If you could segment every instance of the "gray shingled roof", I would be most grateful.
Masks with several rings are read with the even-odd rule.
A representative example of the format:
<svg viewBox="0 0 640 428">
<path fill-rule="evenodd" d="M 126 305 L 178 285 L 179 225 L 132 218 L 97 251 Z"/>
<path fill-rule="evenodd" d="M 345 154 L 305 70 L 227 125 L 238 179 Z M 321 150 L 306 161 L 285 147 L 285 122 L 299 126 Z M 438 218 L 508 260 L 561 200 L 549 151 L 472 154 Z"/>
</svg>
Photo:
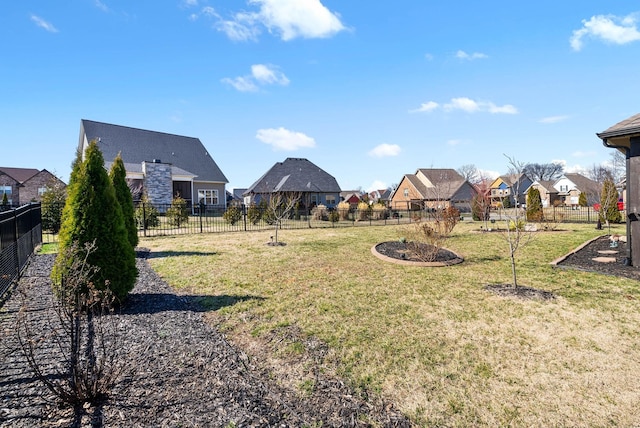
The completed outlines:
<svg viewBox="0 0 640 428">
<path fill-rule="evenodd" d="M 288 158 L 283 162 L 278 162 L 253 184 L 246 190 L 245 194 L 256 193 L 269 193 L 278 191 L 283 192 L 308 192 L 331 193 L 339 193 L 341 190 L 335 178 L 308 160 L 303 158 Z"/>
<path fill-rule="evenodd" d="M 164 163 L 168 163 L 186 173 L 197 176 L 196 181 L 229 183 L 227 179 L 200 140 L 196 138 L 134 128 L 82 119 L 81 124 L 80 145 L 84 144 L 82 140 L 86 134 L 87 141 L 96 140 L 106 162 L 112 162 L 120 152 L 125 164 L 140 164 L 145 161 L 150 162 L 158 160 Z"/>
<path fill-rule="evenodd" d="M 598 190 L 600 187 L 598 183 L 593 180 L 589 179 L 589 178 L 577 173 L 565 173 L 564 176 L 576 185 L 577 189 L 583 192 L 592 191 Z"/>
<path fill-rule="evenodd" d="M 612 137 L 616 137 L 640 133 L 640 113 L 639 113 L 616 124 L 610 127 L 604 131 L 596 134 L 599 138 L 604 139 Z"/>
</svg>

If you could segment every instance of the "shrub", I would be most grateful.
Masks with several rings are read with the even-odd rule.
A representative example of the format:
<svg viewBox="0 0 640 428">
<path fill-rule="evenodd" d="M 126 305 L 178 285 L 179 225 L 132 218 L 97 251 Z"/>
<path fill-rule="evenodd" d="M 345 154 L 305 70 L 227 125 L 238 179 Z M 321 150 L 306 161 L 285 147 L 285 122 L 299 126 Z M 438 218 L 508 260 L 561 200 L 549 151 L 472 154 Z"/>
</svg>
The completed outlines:
<svg viewBox="0 0 640 428">
<path fill-rule="evenodd" d="M 380 203 L 376 203 L 371 206 L 371 210 L 373 218 L 374 219 L 378 220 L 387 218 L 388 212 L 387 213 L 387 208 L 384 204 Z"/>
<path fill-rule="evenodd" d="M 543 221 L 543 210 L 541 196 L 539 191 L 537 188 L 531 187 L 527 193 L 527 200 L 526 217 L 528 221 Z"/>
<path fill-rule="evenodd" d="M 622 221 L 622 217 L 618 209 L 618 199 L 619 195 L 614 183 L 611 179 L 606 179 L 603 184 L 601 195 L 601 204 L 600 215 L 601 221 L 605 221 L 608 223 L 619 223 Z"/>
<path fill-rule="evenodd" d="M 179 227 L 183 224 L 188 222 L 189 216 L 186 200 L 177 195 L 173 200 L 170 207 L 167 210 L 166 214 L 169 224 L 173 226 Z"/>
<path fill-rule="evenodd" d="M 585 192 L 581 192 L 579 196 L 578 203 L 580 207 L 586 207 L 588 204 L 587 197 Z"/>
<path fill-rule="evenodd" d="M 357 208 L 357 220 L 368 220 L 370 217 L 371 212 L 371 208 L 369 204 L 363 201 L 362 201 L 358 203 Z"/>
<path fill-rule="evenodd" d="M 319 204 L 313 208 L 311 212 L 312 218 L 314 220 L 316 220 L 325 221 L 329 219 L 328 214 L 328 210 L 326 206 L 322 204 Z"/>
<path fill-rule="evenodd" d="M 335 223 L 339 221 L 340 220 L 340 216 L 337 210 L 333 210 L 329 212 L 329 221 L 332 221 L 330 222 Z"/>
<path fill-rule="evenodd" d="M 118 154 L 111 168 L 109 175 L 115 190 L 116 196 L 121 207 L 130 245 L 135 248 L 138 243 L 138 238 L 136 222 L 134 211 L 132 195 L 129 187 L 126 181 L 126 170 L 120 154 Z"/>
<path fill-rule="evenodd" d="M 146 229 L 160 226 L 159 214 L 158 210 L 150 203 L 148 198 L 146 194 L 144 194 L 138 206 L 135 211 L 135 217 L 137 226 Z"/>
<path fill-rule="evenodd" d="M 66 191 L 62 186 L 59 185 L 47 186 L 46 191 L 41 195 L 42 225 L 43 230 L 49 231 L 55 234 L 60 230 L 62 219 L 62 213 L 66 198 Z"/>
<path fill-rule="evenodd" d="M 457 208 L 453 207 L 449 207 L 444 209 L 442 215 L 442 219 L 444 228 L 447 234 L 450 234 L 459 221 L 460 219 L 460 212 Z"/>
<path fill-rule="evenodd" d="M 86 256 L 87 264 L 99 268 L 93 279 L 96 289 L 103 290 L 109 287 L 118 299 L 124 299 L 135 284 L 137 273 L 134 248 L 130 245 L 120 205 L 116 197 L 115 190 L 104 166 L 104 160 L 96 142 L 91 141 L 85 153 L 85 160 L 75 164 L 62 217 L 62 223 L 59 235 L 59 252 L 51 276 L 54 287 L 60 285 L 70 269 L 70 264 L 64 256 L 66 249 L 78 243 L 78 257 Z M 88 254 L 81 254 L 86 243 L 95 243 L 95 251 Z"/>
<path fill-rule="evenodd" d="M 340 221 L 341 220 L 347 220 L 349 219 L 349 215 L 350 209 L 351 207 L 349 202 L 345 201 L 341 201 L 337 206 L 336 211 L 338 212 Z"/>
<path fill-rule="evenodd" d="M 262 218 L 263 213 L 264 211 L 259 206 L 254 203 L 251 203 L 247 210 L 247 218 L 251 224 L 256 225 Z"/>
<path fill-rule="evenodd" d="M 242 213 L 240 209 L 238 207 L 234 206 L 229 206 L 223 215 L 223 217 L 228 224 L 233 225 L 234 225 L 242 219 Z"/>
</svg>

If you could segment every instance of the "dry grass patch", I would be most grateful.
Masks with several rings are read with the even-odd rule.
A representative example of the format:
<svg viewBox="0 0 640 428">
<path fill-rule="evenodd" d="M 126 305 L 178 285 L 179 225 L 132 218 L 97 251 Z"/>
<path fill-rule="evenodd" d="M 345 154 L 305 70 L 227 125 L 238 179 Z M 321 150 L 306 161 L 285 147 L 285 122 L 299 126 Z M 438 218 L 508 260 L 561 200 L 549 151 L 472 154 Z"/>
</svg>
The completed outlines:
<svg viewBox="0 0 640 428">
<path fill-rule="evenodd" d="M 519 284 L 550 291 L 558 297 L 550 301 L 525 301 L 497 296 L 483 289 L 486 284 L 509 282 L 511 274 L 506 245 L 497 235 L 472 232 L 478 225 L 458 224 L 446 246 L 465 258 L 464 264 L 436 268 L 410 267 L 382 262 L 369 252 L 374 243 L 402 238 L 407 232 L 406 226 L 283 231 L 280 237 L 287 246 L 268 247 L 270 232 L 210 234 L 143 239 L 140 245 L 152 248 L 151 264 L 169 283 L 182 292 L 203 296 L 203 303 L 215 310 L 210 317 L 236 341 L 258 353 L 279 328 L 290 326 L 329 345 L 319 364 L 326 373 L 336 371 L 358 390 L 390 399 L 419 426 L 630 426 L 640 424 L 640 390 L 632 375 L 640 370 L 640 295 L 637 282 L 603 275 L 551 268 L 548 263 L 600 233 L 591 226 L 563 225 L 566 231 L 540 234 L 519 253 Z M 296 346 L 270 358 L 296 360 Z M 309 378 L 299 379 L 301 392 Z"/>
</svg>

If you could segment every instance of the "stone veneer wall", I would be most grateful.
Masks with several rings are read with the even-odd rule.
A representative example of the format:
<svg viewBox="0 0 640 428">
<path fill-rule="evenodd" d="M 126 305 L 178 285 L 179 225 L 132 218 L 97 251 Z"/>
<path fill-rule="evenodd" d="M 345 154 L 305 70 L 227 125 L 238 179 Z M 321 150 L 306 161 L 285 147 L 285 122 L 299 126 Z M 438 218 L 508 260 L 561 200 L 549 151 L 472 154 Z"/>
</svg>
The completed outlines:
<svg viewBox="0 0 640 428">
<path fill-rule="evenodd" d="M 142 168 L 144 176 L 144 188 L 151 203 L 154 204 L 171 204 L 172 200 L 173 186 L 172 181 L 171 168 L 170 164 L 155 162 L 142 162 Z"/>
</svg>

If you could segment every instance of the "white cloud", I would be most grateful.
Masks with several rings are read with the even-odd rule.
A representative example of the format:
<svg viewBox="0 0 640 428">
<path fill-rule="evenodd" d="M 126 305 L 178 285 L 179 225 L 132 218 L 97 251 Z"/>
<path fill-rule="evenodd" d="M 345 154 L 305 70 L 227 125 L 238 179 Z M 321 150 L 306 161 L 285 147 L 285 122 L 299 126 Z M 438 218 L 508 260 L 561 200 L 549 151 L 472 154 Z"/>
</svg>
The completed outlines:
<svg viewBox="0 0 640 428">
<path fill-rule="evenodd" d="M 501 174 L 497 171 L 479 169 L 478 172 L 480 177 L 487 179 L 491 179 L 493 180 L 500 176 Z"/>
<path fill-rule="evenodd" d="M 31 20 L 39 27 L 49 32 L 56 33 L 59 31 L 52 24 L 46 21 L 40 17 L 36 15 L 31 15 Z"/>
<path fill-rule="evenodd" d="M 400 145 L 394 144 L 390 144 L 384 143 L 377 146 L 368 152 L 369 156 L 379 158 L 396 156 L 400 153 L 401 149 Z"/>
<path fill-rule="evenodd" d="M 252 74 L 253 78 L 260 83 L 265 84 L 277 84 L 285 86 L 289 84 L 289 79 L 281 72 L 274 66 L 261 64 L 257 64 L 251 66 Z"/>
<path fill-rule="evenodd" d="M 237 77 L 235 78 L 225 78 L 221 79 L 222 82 L 230 85 L 240 92 L 254 92 L 258 91 L 258 87 L 251 78 L 243 77 Z"/>
<path fill-rule="evenodd" d="M 288 85 L 290 81 L 276 66 L 260 64 L 251 65 L 251 75 L 240 76 L 233 78 L 223 78 L 221 81 L 232 86 L 237 90 L 243 92 L 254 92 L 258 91 L 260 85 L 268 85 L 277 84 L 283 86 Z"/>
<path fill-rule="evenodd" d="M 433 60 L 434 59 L 434 55 L 430 54 L 431 53 L 426 53 L 425 55 L 425 59 L 429 61 Z"/>
<path fill-rule="evenodd" d="M 580 51 L 583 46 L 583 38 L 589 37 L 620 45 L 640 40 L 640 32 L 637 27 L 638 14 L 631 14 L 624 17 L 619 17 L 611 15 L 601 15 L 593 16 L 588 20 L 582 20 L 583 28 L 574 30 L 570 39 L 570 44 L 574 51 Z"/>
<path fill-rule="evenodd" d="M 459 145 L 463 143 L 463 141 L 458 139 L 451 139 L 446 142 L 446 144 L 451 146 L 455 146 Z"/>
<path fill-rule="evenodd" d="M 374 180 L 372 184 L 371 185 L 367 187 L 366 191 L 367 193 L 372 192 L 376 190 L 387 189 L 387 187 L 386 183 L 380 180 Z"/>
<path fill-rule="evenodd" d="M 478 59 L 485 59 L 489 57 L 486 54 L 482 53 L 475 53 L 469 54 L 464 51 L 460 50 L 459 49 L 456 53 L 456 58 L 463 60 L 468 60 L 470 61 Z"/>
<path fill-rule="evenodd" d="M 498 106 L 491 102 L 476 101 L 466 97 L 452 98 L 450 103 L 445 104 L 444 107 L 445 111 L 462 110 L 469 113 L 482 112 L 488 112 L 494 114 L 517 114 L 518 112 L 517 108 L 510 104 L 506 104 L 502 106 Z"/>
<path fill-rule="evenodd" d="M 315 140 L 312 138 L 302 133 L 293 131 L 281 127 L 276 129 L 272 128 L 257 130 L 256 138 L 264 143 L 272 146 L 275 151 L 294 151 L 303 148 L 311 148 L 315 147 Z"/>
<path fill-rule="evenodd" d="M 566 115 L 559 115 L 557 116 L 551 116 L 543 118 L 539 120 L 539 123 L 547 124 L 551 124 L 561 122 L 566 120 L 570 117 Z"/>
<path fill-rule="evenodd" d="M 420 107 L 409 111 L 410 113 L 421 112 L 430 112 L 438 108 L 439 104 L 435 102 L 431 101 L 430 101 L 426 103 L 422 103 Z"/>
<path fill-rule="evenodd" d="M 95 4 L 96 7 L 104 12 L 109 12 L 109 9 L 107 5 L 101 1 L 99 0 L 95 0 L 94 4 Z"/>
<path fill-rule="evenodd" d="M 187 7 L 197 7 L 198 5 L 198 0 L 183 0 L 183 5 Z"/>
<path fill-rule="evenodd" d="M 225 33 L 230 39 L 238 41 L 255 40 L 261 32 L 261 27 L 266 28 L 271 33 L 277 34 L 282 40 L 287 41 L 297 38 L 325 38 L 330 37 L 346 29 L 338 14 L 331 11 L 318 0 L 248 0 L 248 4 L 256 6 L 258 10 L 247 12 L 235 13 L 231 19 L 223 19 L 218 16 L 215 26 L 218 30 Z"/>
</svg>

